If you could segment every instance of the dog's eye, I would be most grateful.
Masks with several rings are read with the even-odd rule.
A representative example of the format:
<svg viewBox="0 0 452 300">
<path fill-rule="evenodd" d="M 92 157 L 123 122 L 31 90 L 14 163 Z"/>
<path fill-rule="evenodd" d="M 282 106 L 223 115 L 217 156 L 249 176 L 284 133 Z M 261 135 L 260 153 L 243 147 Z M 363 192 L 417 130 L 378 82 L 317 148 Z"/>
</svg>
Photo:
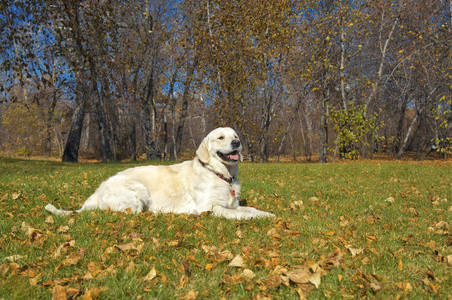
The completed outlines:
<svg viewBox="0 0 452 300">
<path fill-rule="evenodd" d="M 224 138 L 224 136 L 220 136 L 219 138 L 218 136 L 218 139 L 223 140 Z"/>
</svg>

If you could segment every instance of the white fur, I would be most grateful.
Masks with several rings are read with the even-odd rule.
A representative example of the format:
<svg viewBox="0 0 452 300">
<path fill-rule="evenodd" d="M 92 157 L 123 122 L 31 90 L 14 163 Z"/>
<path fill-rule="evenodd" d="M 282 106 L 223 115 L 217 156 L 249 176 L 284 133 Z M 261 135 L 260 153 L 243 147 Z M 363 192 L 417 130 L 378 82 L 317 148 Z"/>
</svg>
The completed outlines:
<svg viewBox="0 0 452 300">
<path fill-rule="evenodd" d="M 242 147 L 235 131 L 230 128 L 217 128 L 206 136 L 197 150 L 196 159 L 169 166 L 144 166 L 132 168 L 118 173 L 102 183 L 77 212 L 85 210 L 99 209 L 125 212 L 129 209 L 136 214 L 144 211 L 159 212 L 167 212 L 193 214 L 199 214 L 206 211 L 211 211 L 217 216 L 234 219 L 244 219 L 264 217 L 276 217 L 272 214 L 258 210 L 251 207 L 243 207 L 239 206 L 240 183 L 237 179 L 238 161 L 233 161 L 226 159 L 219 153 L 226 154 L 235 153 L 234 159 L 241 154 Z M 49 203 L 44 209 L 56 214 L 65 215 L 72 213 L 72 211 L 59 210 Z M 234 181 L 230 184 L 225 180 L 232 177 Z"/>
</svg>

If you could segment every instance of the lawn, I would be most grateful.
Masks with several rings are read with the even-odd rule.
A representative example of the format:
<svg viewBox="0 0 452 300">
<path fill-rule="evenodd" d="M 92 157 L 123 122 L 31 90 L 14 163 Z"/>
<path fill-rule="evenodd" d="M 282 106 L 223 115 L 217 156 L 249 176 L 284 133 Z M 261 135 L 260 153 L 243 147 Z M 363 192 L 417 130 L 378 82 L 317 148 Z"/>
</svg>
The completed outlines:
<svg viewBox="0 0 452 300">
<path fill-rule="evenodd" d="M 48 202 L 65 209 L 77 209 L 102 181 L 119 171 L 138 164 L 143 165 L 150 162 L 102 164 L 98 163 L 70 164 L 46 161 L 0 158 L 0 299 L 63 299 L 68 298 L 93 299 L 283 299 L 355 298 L 362 297 L 396 299 L 452 298 L 452 161 L 408 162 L 376 161 L 344 162 L 329 164 L 241 164 L 239 175 L 242 185 L 242 199 L 247 199 L 247 205 L 274 213 L 278 218 L 237 221 L 213 217 L 207 213 L 200 216 L 144 213 L 137 215 L 100 211 L 86 212 L 58 218 L 42 209 Z"/>
</svg>

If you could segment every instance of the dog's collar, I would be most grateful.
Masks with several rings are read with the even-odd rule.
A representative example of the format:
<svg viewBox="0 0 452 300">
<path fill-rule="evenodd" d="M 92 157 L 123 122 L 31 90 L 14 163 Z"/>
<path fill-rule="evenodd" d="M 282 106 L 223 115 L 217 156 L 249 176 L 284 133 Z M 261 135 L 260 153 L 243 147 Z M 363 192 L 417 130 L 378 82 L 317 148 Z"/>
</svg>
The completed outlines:
<svg viewBox="0 0 452 300">
<path fill-rule="evenodd" d="M 234 177 L 230 177 L 228 178 L 226 177 L 222 174 L 211 169 L 207 167 L 207 164 L 202 161 L 202 160 L 198 158 L 198 160 L 202 166 L 215 174 L 216 176 L 225 181 L 231 185 L 233 183 L 234 179 Z"/>
</svg>

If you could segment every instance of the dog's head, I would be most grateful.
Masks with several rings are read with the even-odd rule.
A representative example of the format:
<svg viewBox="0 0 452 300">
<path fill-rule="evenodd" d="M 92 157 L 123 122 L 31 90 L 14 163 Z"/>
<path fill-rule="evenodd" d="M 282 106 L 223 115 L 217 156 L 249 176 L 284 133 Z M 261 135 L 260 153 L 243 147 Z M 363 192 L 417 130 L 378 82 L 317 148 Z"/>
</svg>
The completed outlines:
<svg viewBox="0 0 452 300">
<path fill-rule="evenodd" d="M 241 154 L 242 146 L 239 138 L 236 132 L 232 128 L 226 127 L 220 127 L 210 132 L 204 139 L 201 143 L 196 153 L 200 160 L 205 163 L 209 163 L 213 159 L 219 160 L 222 163 L 226 165 L 234 165 L 238 163 L 241 158 Z"/>
</svg>

